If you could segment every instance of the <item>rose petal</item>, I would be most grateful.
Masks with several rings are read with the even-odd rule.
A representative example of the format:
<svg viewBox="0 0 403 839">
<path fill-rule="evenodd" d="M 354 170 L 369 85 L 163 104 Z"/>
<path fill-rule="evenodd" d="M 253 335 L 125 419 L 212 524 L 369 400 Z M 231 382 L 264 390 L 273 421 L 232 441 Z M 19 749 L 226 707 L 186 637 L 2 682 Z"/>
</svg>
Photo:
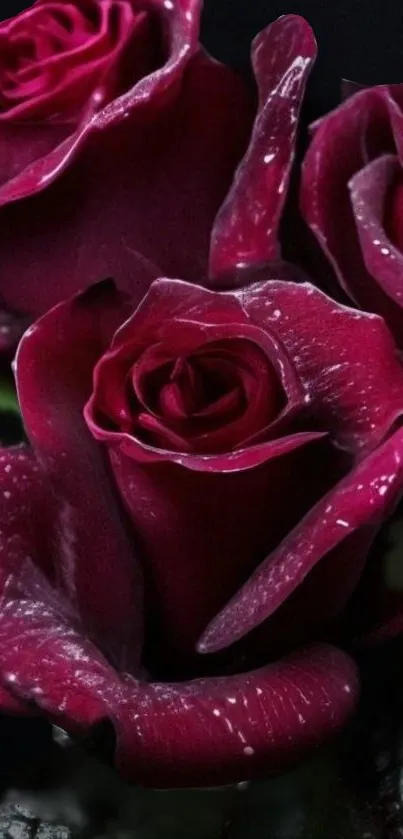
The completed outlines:
<svg viewBox="0 0 403 839">
<path fill-rule="evenodd" d="M 259 89 L 260 106 L 249 148 L 236 173 L 233 185 L 216 219 L 212 233 L 210 259 L 210 276 L 212 284 L 241 266 L 252 265 L 279 258 L 278 227 L 286 195 L 294 155 L 299 112 L 307 78 L 316 55 L 316 44 L 312 30 L 304 19 L 295 15 L 289 15 L 280 18 L 257 37 L 253 46 L 253 65 Z"/>
<path fill-rule="evenodd" d="M 362 528 L 377 527 L 396 505 L 403 492 L 403 431 L 399 430 L 357 467 L 320 501 L 280 545 L 259 567 L 242 589 L 208 627 L 198 646 L 200 652 L 213 652 L 233 643 L 269 617 L 295 590 L 319 561 L 339 545 L 342 552 L 344 540 Z M 368 550 L 367 535 L 364 529 L 364 550 Z M 357 561 L 362 564 L 362 557 L 357 546 Z M 333 561 L 337 562 L 337 553 Z"/>
<path fill-rule="evenodd" d="M 0 203 L 9 205 L 1 210 L 1 235 L 0 250 L 4 282 L 0 289 L 7 306 L 37 315 L 83 287 L 110 275 L 130 290 L 138 302 L 148 287 L 149 278 L 138 274 L 137 254 L 142 253 L 145 262 L 162 266 L 161 272 L 197 280 L 206 275 L 209 237 L 214 216 L 227 191 L 235 167 L 245 147 L 250 126 L 252 108 L 243 84 L 229 70 L 197 50 L 198 4 L 197 0 L 175 1 L 171 12 L 165 5 L 163 13 L 171 22 L 171 58 L 163 68 L 141 80 L 130 92 L 118 98 L 48 154 L 34 162 L 0 189 Z M 18 282 L 10 282 L 10 277 L 18 276 Z"/>
<path fill-rule="evenodd" d="M 245 311 L 253 321 L 261 327 L 268 325 L 285 347 L 296 366 L 297 372 L 305 388 L 311 411 L 322 428 L 326 428 L 338 446 L 355 453 L 368 451 L 384 439 L 402 413 L 403 403 L 403 373 L 391 335 L 382 320 L 376 316 L 358 312 L 337 303 L 309 284 L 296 284 L 271 281 L 250 286 L 235 293 Z"/>
<path fill-rule="evenodd" d="M 339 650 L 326 646 L 315 647 L 299 652 L 280 662 L 247 674 L 175 684 L 145 684 L 130 678 L 119 678 L 91 643 L 83 637 L 79 626 L 31 564 L 13 562 L 6 589 L 2 587 L 0 597 L 0 672 L 3 684 L 10 686 L 17 696 L 32 700 L 56 722 L 70 732 L 89 731 L 93 725 L 110 719 L 117 736 L 116 763 L 118 771 L 129 781 L 157 787 L 191 786 L 226 783 L 252 777 L 263 771 L 267 774 L 283 771 L 316 745 L 325 741 L 344 724 L 354 708 L 358 692 L 357 673 L 352 661 Z"/>
<path fill-rule="evenodd" d="M 403 254 L 390 240 L 384 228 L 387 204 L 390 200 L 390 186 L 396 181 L 401 170 L 397 157 L 384 155 L 372 161 L 352 178 L 349 185 L 352 205 L 363 257 L 367 269 L 374 278 L 378 280 L 383 290 L 390 300 L 387 316 L 392 306 L 396 303 L 396 318 L 403 324 L 403 313 L 401 309 L 403 302 Z"/>
<path fill-rule="evenodd" d="M 20 344 L 16 361 L 16 376 L 22 413 L 28 434 L 44 468 L 51 479 L 56 498 L 56 549 L 58 581 L 76 606 L 89 632 L 119 667 L 135 668 L 141 650 L 142 600 L 140 572 L 132 544 L 125 532 L 124 518 L 117 504 L 102 455 L 88 433 L 82 417 L 82 409 L 91 389 L 92 370 L 97 358 L 108 344 L 117 326 L 125 316 L 125 306 L 111 284 L 104 283 L 73 301 L 60 305 L 37 322 L 24 336 Z"/>
<path fill-rule="evenodd" d="M 314 126 L 314 134 L 303 165 L 301 193 L 301 207 L 305 218 L 331 263 L 342 287 L 361 308 L 376 312 L 384 316 L 400 345 L 401 338 L 402 313 L 390 295 L 390 270 L 388 265 L 386 272 L 385 285 L 378 270 L 375 278 L 365 265 L 355 223 L 348 185 L 352 178 L 374 158 L 394 151 L 401 143 L 403 117 L 390 89 L 386 87 L 376 87 L 361 91 L 347 100 L 338 108 Z"/>
</svg>

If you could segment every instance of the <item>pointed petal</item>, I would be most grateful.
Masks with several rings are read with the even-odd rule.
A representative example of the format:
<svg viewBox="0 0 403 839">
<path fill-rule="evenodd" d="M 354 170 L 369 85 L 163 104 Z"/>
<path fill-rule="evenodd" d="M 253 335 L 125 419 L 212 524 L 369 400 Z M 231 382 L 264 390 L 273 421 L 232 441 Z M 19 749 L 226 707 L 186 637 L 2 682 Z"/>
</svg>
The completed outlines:
<svg viewBox="0 0 403 839">
<path fill-rule="evenodd" d="M 212 284 L 241 267 L 262 263 L 279 258 L 278 230 L 294 156 L 299 113 L 307 78 L 316 55 L 316 44 L 312 30 L 304 19 L 296 15 L 289 15 L 280 18 L 260 34 L 254 41 L 252 57 L 255 74 L 258 83 L 260 104 L 249 148 L 236 173 L 233 185 L 216 219 L 212 233 L 210 257 L 210 276 Z"/>
<path fill-rule="evenodd" d="M 333 560 L 336 564 L 343 555 L 345 539 L 363 528 L 364 557 L 368 550 L 367 528 L 378 527 L 388 514 L 393 511 L 403 492 L 403 431 L 399 430 L 341 481 L 300 523 L 267 558 L 244 586 L 210 625 L 198 645 L 201 652 L 213 652 L 233 643 L 268 618 L 297 588 L 320 560 L 333 551 Z M 356 560 L 362 568 L 362 553 L 356 545 Z M 338 546 L 341 552 L 335 551 Z"/>
</svg>

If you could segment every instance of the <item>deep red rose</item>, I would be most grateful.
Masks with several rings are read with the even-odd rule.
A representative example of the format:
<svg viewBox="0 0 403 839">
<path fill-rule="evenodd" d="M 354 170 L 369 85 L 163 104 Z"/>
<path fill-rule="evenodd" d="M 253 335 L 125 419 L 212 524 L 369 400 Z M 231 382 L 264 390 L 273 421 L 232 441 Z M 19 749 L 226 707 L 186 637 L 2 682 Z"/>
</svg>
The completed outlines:
<svg viewBox="0 0 403 839">
<path fill-rule="evenodd" d="M 296 15 L 280 19 L 254 40 L 253 63 L 260 94 L 257 113 L 253 96 L 230 70 L 206 55 L 198 43 L 200 0 L 88 0 L 84 3 L 43 0 L 2 27 L 4 68 L 0 74 L 0 298 L 8 308 L 35 316 L 84 287 L 111 275 L 138 303 L 154 278 L 165 275 L 183 277 L 190 282 L 215 282 L 233 269 L 232 243 L 254 231 L 261 261 L 279 257 L 277 232 L 293 157 L 299 109 L 308 73 L 315 56 L 315 40 L 308 24 Z M 234 220 L 236 205 L 239 211 L 230 236 L 221 233 L 229 209 Z M 238 263 L 251 263 L 250 256 L 239 249 Z M 250 148 L 237 168 L 251 135 Z M 211 244 L 217 242 L 209 269 Z"/>
<path fill-rule="evenodd" d="M 261 280 L 237 291 L 217 292 L 176 280 L 157 280 L 134 313 L 129 299 L 108 281 L 54 308 L 25 333 L 17 354 L 16 375 L 23 417 L 32 448 L 4 449 L 0 457 L 0 676 L 5 710 L 21 711 L 27 700 L 73 734 L 109 720 L 116 734 L 116 767 L 130 781 L 157 786 L 216 784 L 281 771 L 340 728 L 356 705 L 358 672 L 347 652 L 323 642 L 345 638 L 349 625 L 347 608 L 354 593 L 354 614 L 369 589 L 365 565 L 377 529 L 398 502 L 403 489 L 403 375 L 390 334 L 381 319 L 339 306 L 309 284 L 274 280 L 261 269 Z M 379 568 L 376 553 L 368 567 Z"/>
<path fill-rule="evenodd" d="M 359 307 L 381 314 L 386 320 L 399 346 L 403 347 L 403 188 L 402 156 L 403 152 L 403 85 L 384 86 L 362 89 L 351 83 L 345 86 L 345 93 L 349 96 L 343 104 L 313 126 L 313 137 L 304 162 L 302 182 L 302 212 L 328 258 L 342 288 Z"/>
</svg>

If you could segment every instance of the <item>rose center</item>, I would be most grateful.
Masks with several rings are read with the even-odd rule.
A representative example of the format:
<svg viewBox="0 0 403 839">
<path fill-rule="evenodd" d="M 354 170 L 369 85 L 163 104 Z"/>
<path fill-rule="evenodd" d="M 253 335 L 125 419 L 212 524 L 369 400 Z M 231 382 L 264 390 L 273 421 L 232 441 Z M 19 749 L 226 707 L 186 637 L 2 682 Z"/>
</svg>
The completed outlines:
<svg viewBox="0 0 403 839">
<path fill-rule="evenodd" d="M 186 354 L 182 353 L 173 358 L 159 345 L 146 349 L 130 370 L 126 378 L 125 393 L 129 410 L 122 413 L 122 428 L 150 445 L 180 451 L 211 453 L 222 452 L 241 447 L 271 423 L 283 405 L 282 389 L 275 371 L 263 351 L 249 340 L 232 339 L 208 343 Z"/>
<path fill-rule="evenodd" d="M 71 117 L 77 114 L 95 90 L 102 87 L 100 100 L 103 104 L 133 86 L 142 76 L 147 75 L 163 61 L 159 33 L 154 32 L 152 15 L 134 10 L 133 3 L 126 0 L 114 0 L 104 3 L 93 0 L 84 0 L 79 3 L 44 3 L 28 10 L 0 29 L 0 114 L 10 114 L 16 118 Z"/>
</svg>

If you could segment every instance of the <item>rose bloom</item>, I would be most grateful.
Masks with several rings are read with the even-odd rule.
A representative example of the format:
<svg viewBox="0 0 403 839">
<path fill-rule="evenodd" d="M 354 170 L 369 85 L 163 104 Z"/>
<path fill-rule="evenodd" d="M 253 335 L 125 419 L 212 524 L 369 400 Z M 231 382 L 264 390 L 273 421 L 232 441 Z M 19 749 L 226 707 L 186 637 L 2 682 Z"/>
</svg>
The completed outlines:
<svg viewBox="0 0 403 839">
<path fill-rule="evenodd" d="M 153 277 L 166 273 L 196 281 L 206 274 L 210 231 L 216 214 L 230 186 L 234 171 L 247 145 L 255 110 L 254 98 L 231 71 L 206 55 L 198 43 L 201 0 L 38 0 L 32 7 L 0 25 L 0 259 L 2 267 L 0 294 L 5 307 L 36 316 L 84 286 L 110 275 L 131 288 L 137 284 L 137 300 L 141 299 L 150 275 L 139 268 L 153 263 Z M 292 144 L 292 135 L 284 125 L 286 144 Z M 273 92 L 270 81 L 268 90 L 262 89 L 264 100 Z M 305 77 L 304 69 L 294 68 L 299 80 Z"/>
<path fill-rule="evenodd" d="M 129 297 L 108 280 L 50 310 L 25 333 L 18 350 L 15 368 L 21 407 L 30 446 L 3 450 L 0 457 L 0 697 L 4 711 L 23 713 L 36 709 L 73 734 L 94 736 L 94 727 L 109 725 L 115 735 L 115 767 L 130 782 L 165 787 L 220 784 L 284 770 L 343 726 L 355 706 L 359 690 L 358 671 L 348 651 L 358 634 L 400 631 L 401 608 L 382 623 L 376 600 L 383 599 L 382 555 L 369 551 L 380 526 L 393 511 L 403 492 L 403 373 L 391 335 L 381 318 L 342 307 L 309 284 L 274 279 L 272 267 L 257 266 L 243 274 L 243 288 L 218 292 L 178 280 L 158 279 L 135 310 Z M 253 237 L 239 241 L 236 220 L 228 209 L 221 231 L 235 267 L 247 242 L 253 255 Z M 221 258 L 223 239 L 217 238 L 212 250 L 213 260 Z"/>
<path fill-rule="evenodd" d="M 0 673 L 3 710 L 22 713 L 35 707 L 70 732 L 80 735 L 109 720 L 116 737 L 115 766 L 130 782 L 161 786 L 216 784 L 282 771 L 344 724 L 358 700 L 358 670 L 348 653 L 337 647 L 337 638 L 345 649 L 352 619 L 348 617 L 350 602 L 354 616 L 364 608 L 367 626 L 369 598 L 368 574 L 364 573 L 370 546 L 383 520 L 394 508 L 403 490 L 403 371 L 396 357 L 392 338 L 381 319 L 337 305 L 311 285 L 265 279 L 265 270 L 246 289 L 216 293 L 178 280 L 156 281 L 135 312 L 128 298 L 107 280 L 45 314 L 22 338 L 16 360 L 16 377 L 27 435 L 32 446 L 2 450 L 0 462 Z M 380 558 L 375 552 L 367 570 L 380 568 Z"/>
<path fill-rule="evenodd" d="M 403 346 L 403 181 L 402 163 L 403 141 L 403 86 L 399 84 L 360 89 L 358 85 L 346 83 L 345 92 L 348 98 L 336 109 L 314 125 L 312 140 L 304 162 L 302 182 L 302 212 L 333 267 L 335 275 L 343 290 L 359 307 L 381 314 L 387 322 L 399 346 Z"/>
</svg>

